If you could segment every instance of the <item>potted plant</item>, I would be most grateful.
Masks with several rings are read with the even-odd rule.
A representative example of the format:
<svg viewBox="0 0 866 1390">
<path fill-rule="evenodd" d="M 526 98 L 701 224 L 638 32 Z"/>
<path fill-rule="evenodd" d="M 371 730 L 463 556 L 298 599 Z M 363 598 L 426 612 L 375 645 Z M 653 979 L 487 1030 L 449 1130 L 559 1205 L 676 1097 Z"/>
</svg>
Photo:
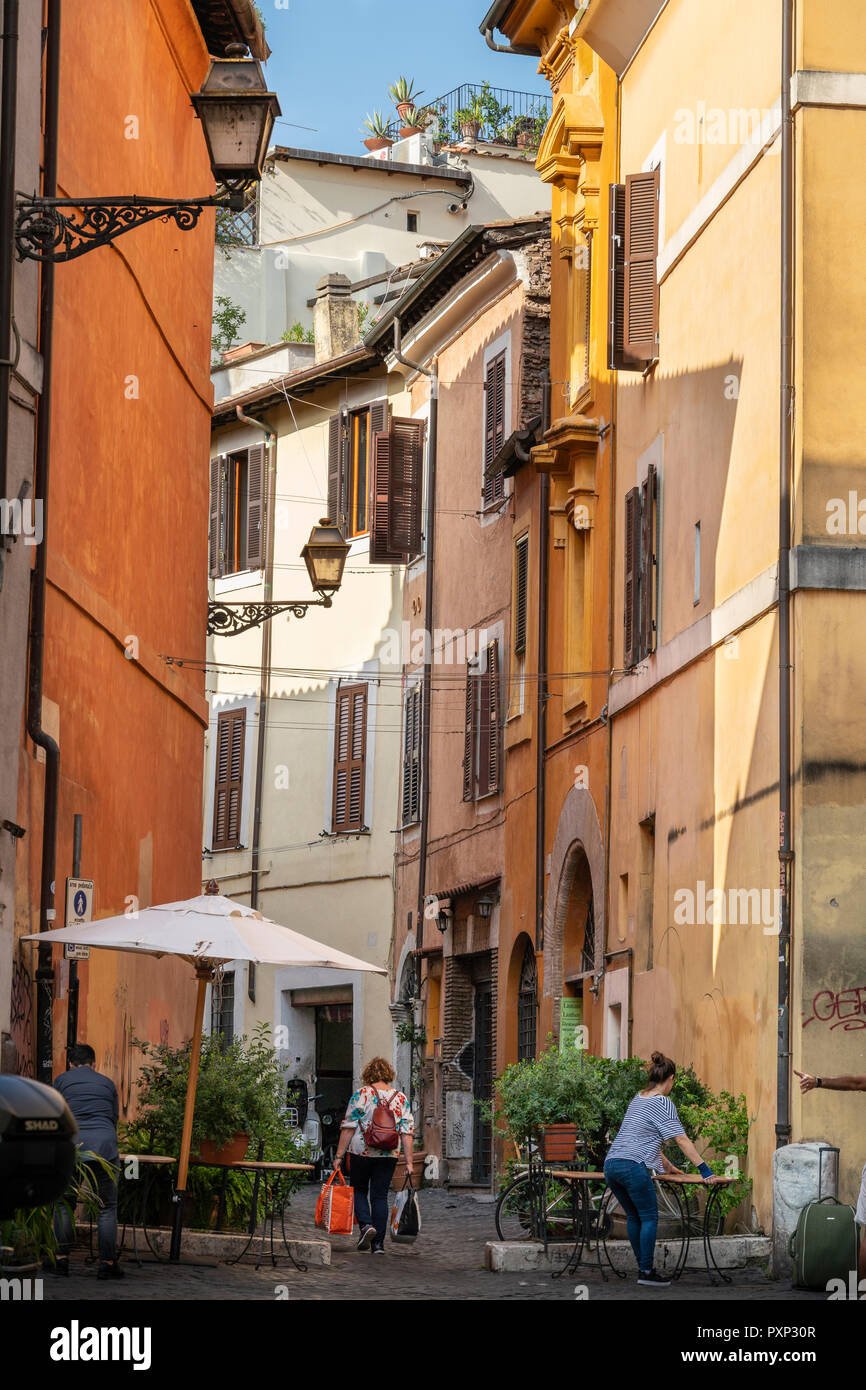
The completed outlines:
<svg viewBox="0 0 866 1390">
<path fill-rule="evenodd" d="M 401 139 L 423 132 L 428 120 L 428 113 L 423 108 L 410 107 L 403 118 L 405 123 L 400 130 Z"/>
<path fill-rule="evenodd" d="M 466 106 L 456 110 L 454 119 L 462 141 L 477 140 L 484 124 L 486 113 L 485 105 L 482 95 L 474 94 Z"/>
<path fill-rule="evenodd" d="M 372 152 L 390 147 L 393 143 L 390 124 L 386 119 L 381 111 L 376 110 L 368 114 L 360 130 L 369 132 L 363 142 L 367 149 Z"/>
<path fill-rule="evenodd" d="M 414 86 L 414 80 L 403 77 L 399 77 L 397 81 L 389 87 L 388 92 L 396 107 L 399 116 L 405 123 L 408 113 L 415 107 L 418 97 L 424 93 L 416 92 Z"/>
</svg>

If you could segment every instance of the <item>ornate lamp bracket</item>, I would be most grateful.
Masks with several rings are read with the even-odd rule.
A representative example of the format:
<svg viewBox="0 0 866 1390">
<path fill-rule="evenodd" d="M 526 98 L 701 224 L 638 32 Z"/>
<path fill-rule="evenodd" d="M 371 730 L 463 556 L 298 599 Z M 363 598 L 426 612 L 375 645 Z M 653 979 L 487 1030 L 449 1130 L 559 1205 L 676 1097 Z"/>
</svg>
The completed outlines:
<svg viewBox="0 0 866 1390">
<path fill-rule="evenodd" d="M 173 221 L 180 230 L 187 231 L 196 227 L 203 208 L 214 207 L 240 211 L 244 204 L 244 186 L 230 186 L 226 194 L 194 199 L 154 199 L 142 197 L 50 198 L 18 196 L 15 239 L 18 258 L 58 263 L 75 259 L 98 247 L 108 245 L 124 233 L 153 220 Z"/>
<path fill-rule="evenodd" d="M 332 607 L 332 596 L 327 594 L 320 599 L 306 601 L 225 603 L 213 601 L 208 604 L 207 635 L 235 636 L 256 627 L 285 611 L 299 619 L 305 617 L 309 608 L 319 606 Z"/>
</svg>

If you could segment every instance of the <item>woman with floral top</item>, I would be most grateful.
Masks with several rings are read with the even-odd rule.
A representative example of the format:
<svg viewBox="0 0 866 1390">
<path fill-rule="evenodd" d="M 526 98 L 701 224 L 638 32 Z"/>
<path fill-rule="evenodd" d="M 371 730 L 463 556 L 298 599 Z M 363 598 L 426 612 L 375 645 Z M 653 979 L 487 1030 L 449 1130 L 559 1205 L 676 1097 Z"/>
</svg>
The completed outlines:
<svg viewBox="0 0 866 1390">
<path fill-rule="evenodd" d="M 401 1141 L 410 1181 L 413 1168 L 413 1145 L 414 1121 L 407 1097 L 393 1086 L 394 1070 L 384 1058 L 376 1057 L 369 1062 L 362 1072 L 362 1087 L 351 1096 L 342 1125 L 335 1160 L 335 1168 L 340 1168 L 347 1150 L 350 1157 L 349 1178 L 354 1190 L 355 1215 L 361 1230 L 358 1250 L 371 1250 L 373 1254 L 383 1253 L 388 1213 L 388 1193 L 397 1160 L 397 1149 L 386 1150 L 368 1145 L 367 1136 L 376 1108 L 383 1105 L 392 1111 L 399 1145 Z"/>
</svg>

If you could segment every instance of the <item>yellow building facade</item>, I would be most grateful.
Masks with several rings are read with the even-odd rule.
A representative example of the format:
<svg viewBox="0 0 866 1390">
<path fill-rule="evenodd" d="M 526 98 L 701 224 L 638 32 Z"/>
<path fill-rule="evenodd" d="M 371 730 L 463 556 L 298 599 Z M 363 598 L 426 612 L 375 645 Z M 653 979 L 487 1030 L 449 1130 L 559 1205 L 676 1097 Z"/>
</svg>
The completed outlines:
<svg viewBox="0 0 866 1390">
<path fill-rule="evenodd" d="M 864 377 L 855 246 L 863 223 L 858 156 L 866 139 L 866 20 L 853 2 L 734 0 L 722 9 L 685 0 L 591 0 L 585 6 L 516 0 L 493 7 L 486 20 L 518 50 L 534 50 L 561 93 L 539 157 L 539 172 L 554 184 L 554 230 L 567 227 L 572 202 L 599 206 L 601 227 L 620 209 L 623 234 L 592 248 L 589 334 L 578 312 L 552 333 L 552 373 L 573 382 L 587 341 L 604 353 L 611 315 L 615 369 L 608 410 L 604 370 L 586 409 L 570 395 L 567 414 L 583 413 L 609 441 L 597 495 L 610 492 L 610 611 L 600 612 L 605 587 L 592 589 L 589 631 L 610 620 L 611 646 L 604 712 L 608 742 L 603 795 L 604 946 L 596 948 L 594 1051 L 667 1052 L 717 1090 L 746 1093 L 749 1117 L 750 1229 L 771 1228 L 776 1144 L 819 1138 L 841 1148 L 840 1198 L 854 1202 L 865 1153 L 857 1102 L 843 1093 L 800 1096 L 792 1068 L 828 1075 L 866 1072 L 866 883 L 859 850 L 866 825 L 859 624 L 866 606 L 866 493 L 858 417 Z M 592 71 L 610 167 L 585 148 L 582 74 Z M 578 587 L 551 567 L 551 614 L 574 607 Z M 558 75 L 564 50 L 571 54 L 567 88 Z M 627 982 L 612 968 L 617 951 L 628 964 Z M 548 909 L 557 885 L 547 878 Z"/>
</svg>

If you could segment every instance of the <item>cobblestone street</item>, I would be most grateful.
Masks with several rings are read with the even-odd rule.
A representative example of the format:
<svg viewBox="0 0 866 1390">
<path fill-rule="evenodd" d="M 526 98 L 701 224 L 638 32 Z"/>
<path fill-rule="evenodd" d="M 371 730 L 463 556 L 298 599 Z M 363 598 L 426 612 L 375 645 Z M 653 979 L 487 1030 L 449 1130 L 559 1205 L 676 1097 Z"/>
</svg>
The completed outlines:
<svg viewBox="0 0 866 1390">
<path fill-rule="evenodd" d="M 355 1251 L 355 1238 L 332 1237 L 332 1265 L 299 1272 L 285 1258 L 274 1271 L 268 1262 L 256 1271 L 254 1255 L 242 1264 L 175 1268 L 153 1262 L 137 1266 L 124 1258 L 124 1280 L 110 1283 L 97 1282 L 95 1266 L 87 1264 L 81 1251 L 74 1253 L 69 1280 L 46 1274 L 43 1279 L 45 1301 L 72 1300 L 150 1301 L 155 1300 L 270 1300 L 287 1297 L 291 1300 L 490 1300 L 575 1301 L 577 1287 L 586 1286 L 588 1300 L 677 1300 L 772 1301 L 776 1299 L 825 1302 L 822 1295 L 797 1291 L 770 1281 L 754 1270 L 735 1272 L 733 1284 L 711 1287 L 704 1272 L 688 1271 L 678 1285 L 657 1291 L 638 1287 L 634 1278 L 603 1281 L 595 1265 L 582 1265 L 579 1274 L 557 1279 L 543 1271 L 494 1275 L 484 1268 L 484 1242 L 495 1238 L 493 1203 L 466 1194 L 433 1189 L 421 1193 L 423 1229 L 415 1246 L 398 1246 L 389 1240 L 384 1259 Z M 286 1225 L 290 1235 L 308 1240 L 320 1234 L 312 1222 L 317 1189 L 312 1185 L 293 1197 L 292 1214 Z"/>
</svg>

